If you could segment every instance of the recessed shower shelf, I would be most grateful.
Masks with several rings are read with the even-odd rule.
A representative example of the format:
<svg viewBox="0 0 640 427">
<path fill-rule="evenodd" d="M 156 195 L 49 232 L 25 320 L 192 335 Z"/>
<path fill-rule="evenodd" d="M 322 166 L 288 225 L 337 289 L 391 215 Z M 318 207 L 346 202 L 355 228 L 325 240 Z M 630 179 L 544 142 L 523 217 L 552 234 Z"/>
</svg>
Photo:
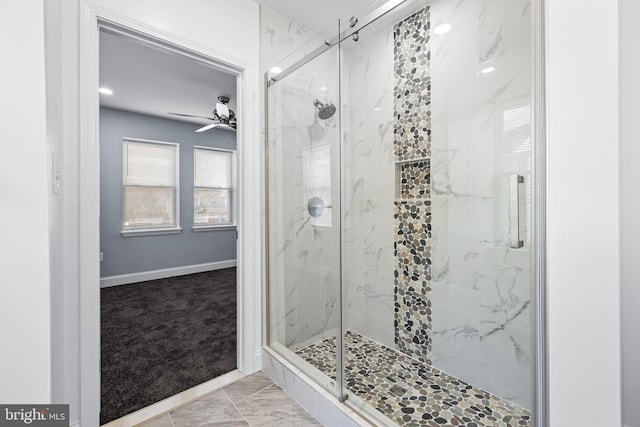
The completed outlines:
<svg viewBox="0 0 640 427">
<path fill-rule="evenodd" d="M 407 200 L 428 199 L 430 196 L 430 160 L 428 159 L 395 162 L 395 200 Z"/>
<path fill-rule="evenodd" d="M 404 160 L 394 160 L 394 163 L 397 165 L 409 164 L 414 163 L 425 162 L 429 162 L 431 158 L 427 157 L 423 157 L 425 158 L 408 159 Z"/>
</svg>

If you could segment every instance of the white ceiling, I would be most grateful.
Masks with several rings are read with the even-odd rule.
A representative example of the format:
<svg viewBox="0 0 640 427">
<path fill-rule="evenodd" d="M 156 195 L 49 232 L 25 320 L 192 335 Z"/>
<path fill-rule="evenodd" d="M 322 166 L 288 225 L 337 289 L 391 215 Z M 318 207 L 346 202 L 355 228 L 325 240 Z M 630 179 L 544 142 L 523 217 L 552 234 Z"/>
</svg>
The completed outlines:
<svg viewBox="0 0 640 427">
<path fill-rule="evenodd" d="M 100 31 L 100 87 L 108 87 L 114 91 L 113 95 L 100 95 L 101 106 L 109 107 L 200 124 L 208 124 L 212 122 L 205 119 L 184 118 L 166 114 L 171 112 L 207 116 L 211 116 L 218 96 L 225 95 L 230 97 L 230 108 L 236 111 L 236 80 L 235 76 L 218 71 L 194 59 L 121 36 Z"/>
<path fill-rule="evenodd" d="M 374 3 L 380 3 L 380 0 L 313 0 L 253 0 L 258 3 L 262 4 L 304 26 L 310 30 L 316 32 L 320 32 L 339 19 L 348 21 L 350 17 L 356 15 L 364 9 Z"/>
</svg>

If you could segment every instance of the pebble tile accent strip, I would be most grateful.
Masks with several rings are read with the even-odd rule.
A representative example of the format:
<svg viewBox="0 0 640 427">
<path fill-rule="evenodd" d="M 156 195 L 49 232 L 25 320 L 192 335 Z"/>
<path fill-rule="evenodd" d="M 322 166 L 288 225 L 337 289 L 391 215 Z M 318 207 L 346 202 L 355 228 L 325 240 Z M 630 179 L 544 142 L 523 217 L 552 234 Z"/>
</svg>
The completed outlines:
<svg viewBox="0 0 640 427">
<path fill-rule="evenodd" d="M 425 363 L 431 364 L 432 339 L 431 334 L 431 316 L 430 283 L 421 275 L 412 275 L 408 277 L 402 275 L 394 279 L 395 288 L 394 303 L 395 319 L 394 323 L 396 348 L 400 351 Z"/>
<path fill-rule="evenodd" d="M 395 236 L 394 249 L 398 269 L 406 275 L 412 273 L 425 274 L 427 280 L 431 280 L 431 263 L 430 256 L 432 232 L 431 221 L 431 200 L 399 200 L 394 202 L 394 232 Z"/>
<path fill-rule="evenodd" d="M 431 267 L 431 200 L 396 200 L 394 215 L 394 255 L 396 262 L 396 267 L 394 273 L 394 325 L 395 341 L 397 348 L 406 354 L 428 364 L 430 363 L 432 345 L 431 332 L 431 301 L 430 297 Z"/>
<path fill-rule="evenodd" d="M 430 157 L 431 127 L 431 113 L 430 108 L 431 98 L 430 57 L 430 7 L 426 6 L 394 26 L 394 64 L 395 68 L 394 89 L 394 153 L 397 161 L 424 159 Z"/>
<path fill-rule="evenodd" d="M 367 338 L 356 332 L 348 330 L 345 334 L 345 383 L 348 390 L 353 393 L 400 426 L 427 426 L 502 427 L 531 426 L 531 414 L 525 409 L 443 372 L 423 362 L 416 360 Z M 336 379 L 336 338 L 332 337 L 299 350 L 295 353 L 331 378 Z"/>
<path fill-rule="evenodd" d="M 423 362 L 430 363 L 432 341 L 431 334 L 431 303 L 430 299 L 431 263 L 431 204 L 430 199 L 431 88 L 430 71 L 430 7 L 427 6 L 394 25 L 394 65 L 395 69 L 394 90 L 394 153 L 396 162 L 407 162 L 400 164 L 400 200 L 395 202 L 394 217 L 394 253 L 396 264 L 394 275 L 394 330 L 396 347 L 402 352 Z"/>
</svg>

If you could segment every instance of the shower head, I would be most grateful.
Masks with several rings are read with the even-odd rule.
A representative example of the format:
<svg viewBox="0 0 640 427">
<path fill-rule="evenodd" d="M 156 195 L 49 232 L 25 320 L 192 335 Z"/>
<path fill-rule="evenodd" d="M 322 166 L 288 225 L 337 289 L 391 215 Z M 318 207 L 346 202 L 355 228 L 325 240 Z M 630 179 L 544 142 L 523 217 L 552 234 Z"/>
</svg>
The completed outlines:
<svg viewBox="0 0 640 427">
<path fill-rule="evenodd" d="M 335 114 L 336 110 L 336 106 L 332 103 L 323 103 L 316 98 L 313 102 L 317 110 L 317 117 L 322 120 L 327 120 Z"/>
</svg>

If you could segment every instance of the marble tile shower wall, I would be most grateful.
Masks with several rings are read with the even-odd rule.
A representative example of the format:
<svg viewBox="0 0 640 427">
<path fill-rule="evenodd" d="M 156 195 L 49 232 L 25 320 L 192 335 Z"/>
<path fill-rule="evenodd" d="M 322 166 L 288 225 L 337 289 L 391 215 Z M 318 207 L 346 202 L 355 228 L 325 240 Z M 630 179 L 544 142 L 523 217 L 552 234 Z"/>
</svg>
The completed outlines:
<svg viewBox="0 0 640 427">
<path fill-rule="evenodd" d="M 260 14 L 261 36 L 260 43 L 261 47 L 260 52 L 261 72 L 266 72 L 272 67 L 278 65 L 282 60 L 301 48 L 313 38 L 316 34 L 303 26 L 276 12 L 262 5 L 260 5 Z"/>
<path fill-rule="evenodd" d="M 309 69 L 302 69 L 288 79 L 279 83 L 269 91 L 270 105 L 279 106 L 268 110 L 270 127 L 267 131 L 269 150 L 269 257 L 271 328 L 272 339 L 294 350 L 336 333 L 338 325 L 338 262 L 337 258 L 338 230 L 334 227 L 316 227 L 310 223 L 306 206 L 304 182 L 305 152 L 312 144 L 308 127 L 313 122 L 314 108 L 312 101 L 318 96 L 319 82 L 323 76 L 312 73 Z M 261 61 L 264 72 L 310 40 L 314 34 L 298 24 L 267 8 L 261 7 Z M 337 140 L 336 128 L 328 125 L 322 141 L 315 140 L 314 145 Z M 318 65 L 330 73 L 337 68 L 328 56 Z M 330 88 L 334 97 L 337 84 Z M 332 159 L 332 164 L 337 164 L 337 157 Z M 332 182 L 332 187 L 337 189 L 337 182 Z M 338 156 L 333 149 L 332 156 Z"/>
<path fill-rule="evenodd" d="M 530 242 L 525 242 L 525 248 L 515 250 L 507 248 L 504 236 L 504 181 L 508 172 L 502 133 L 504 110 L 530 105 L 530 0 L 462 0 L 458 1 L 436 0 L 431 4 L 432 24 L 451 23 L 452 31 L 432 39 L 432 111 L 431 196 L 433 216 L 432 261 L 432 289 L 433 365 L 449 373 L 527 408 L 531 408 L 531 374 Z M 525 134 L 521 148 L 526 148 L 526 137 L 530 132 L 525 123 L 521 129 Z M 486 74 L 479 71 L 490 67 L 495 69 Z M 526 170 L 519 172 L 529 179 Z"/>
</svg>

